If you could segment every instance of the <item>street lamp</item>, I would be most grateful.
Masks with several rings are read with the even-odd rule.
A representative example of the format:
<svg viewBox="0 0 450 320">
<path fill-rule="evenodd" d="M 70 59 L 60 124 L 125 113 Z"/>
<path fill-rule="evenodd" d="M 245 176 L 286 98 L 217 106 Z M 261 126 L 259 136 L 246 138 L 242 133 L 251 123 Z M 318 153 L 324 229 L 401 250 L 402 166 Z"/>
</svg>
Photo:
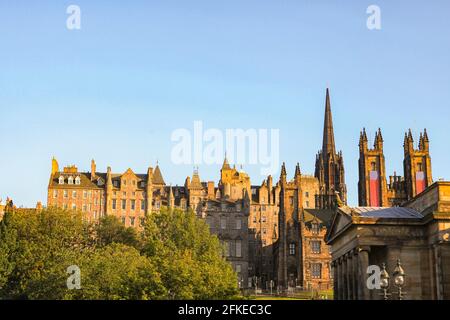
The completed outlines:
<svg viewBox="0 0 450 320">
<path fill-rule="evenodd" d="M 398 296 L 399 300 L 402 300 L 403 298 L 403 294 L 402 289 L 405 283 L 405 279 L 406 275 L 403 269 L 399 258 L 397 261 L 397 265 L 393 273 L 394 279 L 394 283 L 395 285 L 398 289 Z"/>
<path fill-rule="evenodd" d="M 382 270 L 380 276 L 380 286 L 383 291 L 383 296 L 384 300 L 388 300 L 388 298 L 390 295 L 388 292 L 389 286 L 389 282 L 390 278 L 388 273 L 386 270 L 386 266 L 384 262 L 382 265 Z"/>
</svg>

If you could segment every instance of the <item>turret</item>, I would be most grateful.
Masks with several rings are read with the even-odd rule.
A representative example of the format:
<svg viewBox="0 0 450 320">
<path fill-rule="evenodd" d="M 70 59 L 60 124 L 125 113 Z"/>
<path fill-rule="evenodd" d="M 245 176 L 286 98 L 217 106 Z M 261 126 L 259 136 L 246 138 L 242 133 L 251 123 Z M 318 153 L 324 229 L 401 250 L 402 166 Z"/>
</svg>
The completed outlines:
<svg viewBox="0 0 450 320">
<path fill-rule="evenodd" d="M 409 128 L 408 133 L 405 133 L 404 144 L 404 153 L 406 154 L 410 153 L 414 151 L 414 141 L 412 135 L 411 128 L 410 130 Z"/>
<path fill-rule="evenodd" d="M 297 185 L 300 185 L 301 177 L 301 172 L 299 163 L 297 163 L 295 170 L 295 172 L 294 179 Z"/>
<path fill-rule="evenodd" d="M 287 175 L 286 170 L 285 163 L 283 162 L 281 170 L 280 178 L 280 182 L 281 186 L 285 185 L 287 180 Z"/>
<path fill-rule="evenodd" d="M 423 136 L 421 137 L 420 150 L 422 151 L 429 152 L 429 140 L 428 135 L 426 129 L 424 129 Z"/>
<path fill-rule="evenodd" d="M 172 188 L 172 186 L 169 187 L 168 198 L 168 204 L 169 208 L 174 208 L 175 206 L 175 200 Z"/>
<path fill-rule="evenodd" d="M 383 138 L 381 133 L 381 129 L 379 128 L 375 135 L 374 148 L 376 150 L 382 151 L 383 149 Z"/>
<path fill-rule="evenodd" d="M 362 153 L 368 150 L 368 140 L 367 135 L 364 127 L 363 129 L 360 133 L 359 148 L 361 153 Z"/>
</svg>

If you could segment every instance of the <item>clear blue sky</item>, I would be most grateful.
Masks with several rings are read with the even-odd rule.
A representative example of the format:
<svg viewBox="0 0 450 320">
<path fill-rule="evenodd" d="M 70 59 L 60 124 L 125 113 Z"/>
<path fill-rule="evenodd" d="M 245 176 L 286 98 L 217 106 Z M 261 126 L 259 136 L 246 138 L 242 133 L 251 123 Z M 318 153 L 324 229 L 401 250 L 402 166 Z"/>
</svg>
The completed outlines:
<svg viewBox="0 0 450 320">
<path fill-rule="evenodd" d="M 449 158 L 450 92 L 450 1 L 371 1 L 229 0 L 225 1 L 197 0 L 131 1 L 17 1 L 0 2 L 0 106 L 1 116 L 0 197 L 11 196 L 18 205 L 33 206 L 39 200 L 45 202 L 52 155 L 56 156 L 61 165 L 74 164 L 88 172 L 91 158 L 96 158 L 98 171 L 105 171 L 108 164 L 116 172 L 124 172 L 129 166 L 136 172 L 142 172 L 159 160 L 166 182 L 181 185 L 193 169 L 190 165 L 177 166 L 170 162 L 171 132 L 178 128 L 192 129 L 194 120 L 202 120 L 207 128 L 279 128 L 281 137 L 280 157 L 287 163 L 288 175 L 293 175 L 296 161 L 300 162 L 303 173 L 313 173 L 315 154 L 321 146 L 325 87 L 330 86 L 337 148 L 343 150 L 350 203 L 357 204 L 357 169 L 359 132 L 364 125 L 372 139 L 378 126 L 383 130 L 387 171 L 403 174 L 403 133 L 411 127 L 416 138 L 422 128 L 427 127 L 430 138 L 434 180 L 443 177 L 450 180 Z M 382 30 L 372 32 L 366 28 L 366 9 L 371 3 L 381 7 Z M 66 7 L 75 3 L 81 7 L 81 30 L 69 31 L 66 27 Z M 200 169 L 201 179 L 218 181 L 220 167 L 202 165 Z M 262 181 L 258 166 L 245 167 L 255 185 Z"/>
</svg>

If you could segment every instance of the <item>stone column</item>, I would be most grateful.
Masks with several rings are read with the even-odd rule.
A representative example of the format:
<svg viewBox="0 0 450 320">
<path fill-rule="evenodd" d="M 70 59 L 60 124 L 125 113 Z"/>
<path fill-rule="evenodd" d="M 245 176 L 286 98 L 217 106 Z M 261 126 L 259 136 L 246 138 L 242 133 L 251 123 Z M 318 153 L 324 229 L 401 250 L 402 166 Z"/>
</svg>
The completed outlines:
<svg viewBox="0 0 450 320">
<path fill-rule="evenodd" d="M 332 262 L 333 272 L 333 284 L 334 300 L 338 300 L 338 265 L 337 260 L 336 260 Z"/>
<path fill-rule="evenodd" d="M 343 298 L 344 300 L 348 300 L 348 276 L 347 259 L 347 255 L 344 255 L 343 258 Z"/>
<path fill-rule="evenodd" d="M 350 252 L 346 254 L 347 260 L 347 296 L 348 300 L 354 300 L 353 291 L 353 255 L 351 250 Z"/>
<path fill-rule="evenodd" d="M 358 281 L 359 285 L 358 292 L 358 299 L 361 300 L 369 300 L 370 298 L 370 294 L 369 290 L 367 286 L 367 269 L 369 265 L 369 257 L 370 247 L 359 247 L 358 250 L 358 260 L 359 268 Z"/>
<path fill-rule="evenodd" d="M 353 280 L 352 278 L 353 292 L 354 300 L 358 300 L 358 284 L 360 280 L 359 281 L 358 274 L 358 254 L 357 249 L 355 249 L 351 251 L 352 257 L 352 267 L 353 275 L 352 273 Z"/>
<path fill-rule="evenodd" d="M 342 261 L 342 257 L 341 257 L 337 259 L 337 291 L 336 289 L 337 295 L 337 300 L 343 300 L 343 284 Z"/>
</svg>

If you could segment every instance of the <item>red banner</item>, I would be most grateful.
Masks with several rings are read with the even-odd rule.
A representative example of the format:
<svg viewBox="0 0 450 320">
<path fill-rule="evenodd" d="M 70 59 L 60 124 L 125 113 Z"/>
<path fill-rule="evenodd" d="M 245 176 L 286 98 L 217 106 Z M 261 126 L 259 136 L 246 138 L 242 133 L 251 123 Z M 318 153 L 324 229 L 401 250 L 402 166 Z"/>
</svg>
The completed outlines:
<svg viewBox="0 0 450 320">
<path fill-rule="evenodd" d="M 426 187 L 425 175 L 423 171 L 421 171 L 416 173 L 416 194 L 418 194 L 424 191 Z"/>
<path fill-rule="evenodd" d="M 380 207 L 380 190 L 379 175 L 377 171 L 370 171 L 370 187 L 369 185 L 370 193 L 370 206 L 373 207 Z"/>
</svg>

